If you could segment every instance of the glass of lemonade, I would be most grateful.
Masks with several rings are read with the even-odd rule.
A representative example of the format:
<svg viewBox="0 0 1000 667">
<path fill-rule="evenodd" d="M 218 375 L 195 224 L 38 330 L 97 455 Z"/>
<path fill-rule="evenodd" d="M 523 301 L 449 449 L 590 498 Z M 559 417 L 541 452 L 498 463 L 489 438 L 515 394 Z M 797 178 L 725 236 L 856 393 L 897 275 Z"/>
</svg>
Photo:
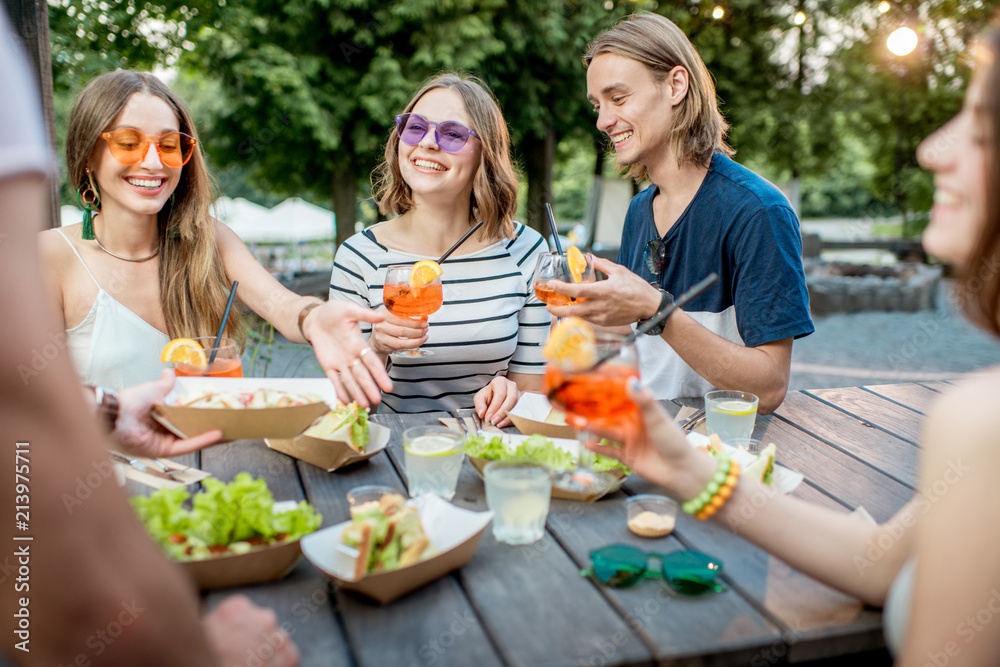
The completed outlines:
<svg viewBox="0 0 1000 667">
<path fill-rule="evenodd" d="M 451 500 L 456 492 L 457 483 L 464 456 L 464 436 L 442 426 L 429 426 L 410 427 L 403 432 L 404 450 L 404 461 L 409 493 L 411 497 L 429 494 L 437 495 L 447 500 Z"/>
<path fill-rule="evenodd" d="M 753 432 L 758 408 L 758 397 L 750 392 L 728 390 L 717 390 L 708 392 L 705 396 L 706 426 L 708 434 L 716 433 L 724 443 L 730 443 L 734 440 L 751 438 Z"/>
<path fill-rule="evenodd" d="M 494 514 L 492 526 L 494 535 L 498 542 L 514 545 L 525 545 L 534 543 L 543 537 L 550 503 L 552 472 L 548 466 L 534 461 L 519 459 L 508 459 L 490 462 L 484 469 L 487 505 Z"/>
</svg>

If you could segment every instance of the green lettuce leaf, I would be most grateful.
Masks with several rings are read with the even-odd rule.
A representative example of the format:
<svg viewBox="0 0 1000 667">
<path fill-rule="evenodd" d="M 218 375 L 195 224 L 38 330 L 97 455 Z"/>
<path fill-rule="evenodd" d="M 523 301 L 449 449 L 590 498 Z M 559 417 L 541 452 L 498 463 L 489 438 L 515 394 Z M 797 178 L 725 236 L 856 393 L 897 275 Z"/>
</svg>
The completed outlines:
<svg viewBox="0 0 1000 667">
<path fill-rule="evenodd" d="M 570 469 L 577 463 L 569 452 L 555 446 L 552 440 L 540 434 L 533 434 L 524 440 L 513 450 L 508 449 L 499 436 L 495 436 L 488 440 L 479 436 L 469 436 L 466 440 L 465 451 L 468 456 L 488 460 L 497 460 L 511 458 L 525 458 L 544 463 L 554 470 L 559 471 Z M 596 455 L 593 467 L 599 471 L 610 471 L 620 469 L 626 474 L 632 473 L 625 465 L 613 458 Z"/>
<path fill-rule="evenodd" d="M 242 472 L 228 485 L 212 477 L 203 481 L 204 490 L 193 497 L 190 511 L 183 506 L 191 497 L 186 488 L 160 489 L 145 497 L 132 497 L 131 503 L 147 531 L 168 556 L 176 560 L 185 560 L 210 557 L 207 547 L 243 542 L 252 538 L 272 539 L 279 533 L 288 533 L 286 540 L 294 540 L 317 529 L 322 524 L 322 517 L 306 501 L 300 501 L 294 509 L 280 513 L 274 513 L 274 499 L 263 478 L 255 479 L 248 473 Z M 177 540 L 178 535 L 184 536 L 186 540 Z"/>
</svg>

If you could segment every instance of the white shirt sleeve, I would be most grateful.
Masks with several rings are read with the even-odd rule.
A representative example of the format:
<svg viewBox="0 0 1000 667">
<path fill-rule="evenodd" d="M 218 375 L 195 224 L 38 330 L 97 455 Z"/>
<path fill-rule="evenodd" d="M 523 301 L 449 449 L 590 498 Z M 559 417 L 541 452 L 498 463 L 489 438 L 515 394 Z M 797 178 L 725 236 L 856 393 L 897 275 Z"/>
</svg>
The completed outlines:
<svg viewBox="0 0 1000 667">
<path fill-rule="evenodd" d="M 31 75 L 25 55 L 22 50 L 20 37 L 14 32 L 5 10 L 0 9 L 0 64 L 0 88 L 4 93 L 0 108 L 0 180 L 23 174 L 36 173 L 50 177 L 54 176 L 54 159 L 45 133 L 44 120 L 35 79 Z"/>
</svg>

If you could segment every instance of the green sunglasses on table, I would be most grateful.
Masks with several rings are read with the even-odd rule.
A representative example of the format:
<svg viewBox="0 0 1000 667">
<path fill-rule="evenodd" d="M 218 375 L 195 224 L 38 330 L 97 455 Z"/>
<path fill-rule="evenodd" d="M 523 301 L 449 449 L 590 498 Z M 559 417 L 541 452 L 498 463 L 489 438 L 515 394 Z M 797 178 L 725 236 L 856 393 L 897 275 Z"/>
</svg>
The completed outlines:
<svg viewBox="0 0 1000 667">
<path fill-rule="evenodd" d="M 592 569 L 581 571 L 581 575 L 593 577 L 605 584 L 618 587 L 631 587 L 646 578 L 662 579 L 675 592 L 682 595 L 695 596 L 710 592 L 721 592 L 726 590 L 725 584 L 716 579 L 722 570 L 722 561 L 694 550 L 685 550 L 669 554 L 649 553 L 627 545 L 613 545 L 590 552 Z M 652 560 L 658 561 L 659 568 L 650 567 Z"/>
</svg>

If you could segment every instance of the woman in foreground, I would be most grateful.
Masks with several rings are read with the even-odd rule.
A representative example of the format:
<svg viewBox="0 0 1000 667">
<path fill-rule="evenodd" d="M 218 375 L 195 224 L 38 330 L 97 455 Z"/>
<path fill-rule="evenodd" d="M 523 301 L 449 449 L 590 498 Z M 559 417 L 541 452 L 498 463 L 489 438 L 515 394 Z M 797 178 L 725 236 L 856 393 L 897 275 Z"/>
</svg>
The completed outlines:
<svg viewBox="0 0 1000 667">
<path fill-rule="evenodd" d="M 198 145 L 196 128 L 183 102 L 160 80 L 147 73 L 119 70 L 98 76 L 80 93 L 71 112 L 66 145 L 68 176 L 85 211 L 83 223 L 43 232 L 40 237 L 41 266 L 57 300 L 75 365 L 84 385 L 106 385 L 117 389 L 158 379 L 161 370 L 160 351 L 171 338 L 216 336 L 232 283 L 238 281 L 238 299 L 275 326 L 289 341 L 312 343 L 320 363 L 343 400 L 357 399 L 362 405 L 378 402 L 381 390 L 392 388 L 388 376 L 357 330 L 359 322 L 381 322 L 382 315 L 344 303 L 329 303 L 289 292 L 260 265 L 237 235 L 210 215 L 213 188 Z M 239 307 L 234 307 L 226 323 L 225 335 L 242 343 L 244 337 Z"/>
<path fill-rule="evenodd" d="M 919 490 L 945 482 L 949 489 L 932 503 L 919 493 L 886 524 L 876 526 L 788 496 L 770 493 L 758 482 L 741 478 L 712 518 L 799 570 L 875 606 L 885 606 L 884 622 L 887 641 L 901 665 L 925 665 L 936 655 L 950 666 L 1000 664 L 1000 624 L 976 621 L 978 612 L 991 608 L 1000 583 L 1000 486 L 1000 413 L 996 408 L 1000 390 L 1000 367 L 993 367 L 964 380 L 939 399 L 924 425 Z M 991 33 L 978 52 L 978 66 L 960 114 L 921 144 L 918 154 L 922 166 L 934 172 L 936 191 L 930 224 L 922 237 L 926 251 L 955 265 L 960 272 L 956 296 L 971 320 L 1000 337 L 1000 161 L 1000 31 Z M 621 449 L 592 445 L 594 451 L 621 459 L 635 471 L 685 501 L 700 497 L 718 468 L 712 456 L 691 447 L 660 405 L 637 386 L 631 390 L 644 418 L 642 433 L 626 441 L 625 434 L 591 429 L 599 434 L 626 442 Z M 866 555 L 873 545 L 891 545 L 879 560 L 871 561 Z"/>
<path fill-rule="evenodd" d="M 384 360 L 392 353 L 422 347 L 431 348 L 433 357 L 394 358 L 390 372 L 395 388 L 384 396 L 383 405 L 396 412 L 411 413 L 474 407 L 482 418 L 502 427 L 511 424 L 506 415 L 524 389 L 540 390 L 544 362 L 539 351 L 551 322 L 544 305 L 532 294 L 531 279 L 538 254 L 547 250 L 540 234 L 513 220 L 517 205 L 517 175 L 511 162 L 508 130 L 495 99 L 480 81 L 447 73 L 431 79 L 413 97 L 399 117 L 386 145 L 385 159 L 376 174 L 375 197 L 383 214 L 398 216 L 352 237 L 337 250 L 331 281 L 330 300 L 343 299 L 370 308 L 381 307 L 388 265 L 437 259 L 480 220 L 485 224 L 442 265 L 443 306 L 423 321 L 386 313 L 385 321 L 363 329 L 373 350 Z"/>
</svg>

